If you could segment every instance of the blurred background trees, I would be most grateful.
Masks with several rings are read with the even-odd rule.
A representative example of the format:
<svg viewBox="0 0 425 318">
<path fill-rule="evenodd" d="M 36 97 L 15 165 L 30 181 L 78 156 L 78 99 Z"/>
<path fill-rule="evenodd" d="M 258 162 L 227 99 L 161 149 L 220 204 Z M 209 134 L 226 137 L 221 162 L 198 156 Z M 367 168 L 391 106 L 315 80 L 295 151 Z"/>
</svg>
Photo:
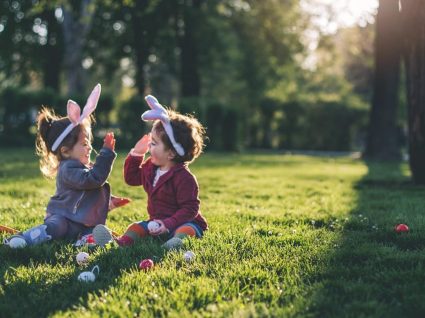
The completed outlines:
<svg viewBox="0 0 425 318">
<path fill-rule="evenodd" d="M 332 18 L 341 13 L 327 1 L 315 0 L 220 0 L 216 1 L 194 0 L 120 0 L 116 1 L 80 0 L 76 1 L 18 0 L 0 0 L 0 146 L 33 145 L 35 114 L 41 105 L 48 105 L 65 115 L 65 102 L 69 97 L 83 104 L 87 94 L 98 81 L 103 85 L 103 92 L 96 112 L 97 124 L 95 131 L 100 135 L 107 129 L 114 129 L 118 138 L 118 147 L 127 148 L 133 145 L 146 128 L 139 115 L 147 108 L 142 98 L 146 93 L 154 94 L 164 104 L 185 113 L 194 113 L 206 127 L 209 138 L 208 149 L 231 151 L 246 149 L 361 150 L 365 147 L 370 105 L 373 95 L 375 26 L 373 17 L 376 7 L 361 22 L 332 27 Z M 403 132 L 405 112 L 398 112 L 395 124 L 398 133 Z M 394 107 L 401 107 L 405 99 L 399 98 Z M 397 149 L 403 146 L 397 142 Z"/>
</svg>

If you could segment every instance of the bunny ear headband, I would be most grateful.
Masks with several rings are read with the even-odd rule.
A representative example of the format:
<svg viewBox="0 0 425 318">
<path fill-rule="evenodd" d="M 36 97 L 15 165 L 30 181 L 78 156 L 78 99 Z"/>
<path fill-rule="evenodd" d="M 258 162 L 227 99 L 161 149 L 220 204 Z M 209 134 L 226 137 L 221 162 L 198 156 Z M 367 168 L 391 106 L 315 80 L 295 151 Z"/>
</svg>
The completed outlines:
<svg viewBox="0 0 425 318">
<path fill-rule="evenodd" d="M 158 101 L 153 95 L 149 95 L 144 98 L 151 109 L 152 110 L 145 111 L 141 116 L 144 121 L 156 120 L 160 120 L 174 148 L 179 155 L 182 156 L 185 154 L 184 150 L 181 144 L 176 142 L 171 124 L 169 118 L 168 114 L 166 110 Z"/>
<path fill-rule="evenodd" d="M 56 151 L 56 150 L 65 138 L 72 130 L 75 127 L 80 124 L 86 118 L 92 114 L 96 108 L 100 96 L 101 90 L 101 85 L 97 84 L 93 90 L 88 98 L 85 106 L 81 115 L 81 110 L 79 106 L 75 101 L 69 100 L 67 106 L 67 113 L 68 117 L 71 122 L 68 126 L 58 137 L 55 141 L 52 147 L 52 151 Z"/>
</svg>

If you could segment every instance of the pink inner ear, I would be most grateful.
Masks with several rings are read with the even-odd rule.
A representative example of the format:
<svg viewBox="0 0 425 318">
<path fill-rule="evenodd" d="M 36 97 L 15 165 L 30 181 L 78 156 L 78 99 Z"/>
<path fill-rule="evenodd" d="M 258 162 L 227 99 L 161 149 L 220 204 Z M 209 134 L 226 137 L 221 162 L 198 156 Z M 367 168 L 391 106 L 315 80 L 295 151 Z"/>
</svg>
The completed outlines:
<svg viewBox="0 0 425 318">
<path fill-rule="evenodd" d="M 67 106 L 67 111 L 68 117 L 72 123 L 77 124 L 80 118 L 81 111 L 80 108 L 77 103 L 71 100 L 69 100 Z"/>
</svg>

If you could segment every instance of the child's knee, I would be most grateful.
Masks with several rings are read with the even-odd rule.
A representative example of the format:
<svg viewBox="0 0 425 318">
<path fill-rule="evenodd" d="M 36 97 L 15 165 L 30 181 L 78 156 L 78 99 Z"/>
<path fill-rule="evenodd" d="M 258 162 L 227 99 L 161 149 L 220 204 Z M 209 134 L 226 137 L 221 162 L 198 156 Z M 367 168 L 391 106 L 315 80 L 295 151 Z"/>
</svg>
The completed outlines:
<svg viewBox="0 0 425 318">
<path fill-rule="evenodd" d="M 196 237 L 196 230 L 190 225 L 182 225 L 175 230 L 175 232 L 174 236 L 176 237 L 183 238 L 188 236 L 192 237 Z"/>
<path fill-rule="evenodd" d="M 132 237 L 134 239 L 147 236 L 148 234 L 148 233 L 144 227 L 139 223 L 133 223 L 129 225 L 125 233 L 125 235 Z"/>
<path fill-rule="evenodd" d="M 60 239 L 65 237 L 68 230 L 68 220 L 64 217 L 60 215 L 54 215 L 47 217 L 44 223 L 47 226 L 46 231 L 52 238 L 53 239 Z"/>
</svg>

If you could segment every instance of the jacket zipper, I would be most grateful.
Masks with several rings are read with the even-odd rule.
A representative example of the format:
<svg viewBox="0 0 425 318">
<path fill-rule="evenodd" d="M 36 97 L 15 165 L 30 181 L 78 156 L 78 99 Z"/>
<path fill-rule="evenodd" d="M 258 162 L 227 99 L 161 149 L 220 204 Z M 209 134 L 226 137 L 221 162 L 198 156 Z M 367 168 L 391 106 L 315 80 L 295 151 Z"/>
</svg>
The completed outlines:
<svg viewBox="0 0 425 318">
<path fill-rule="evenodd" d="M 85 191 L 83 191 L 83 192 L 79 199 L 76 203 L 74 207 L 73 214 L 76 214 L 78 208 L 83 197 L 85 193 Z"/>
</svg>

